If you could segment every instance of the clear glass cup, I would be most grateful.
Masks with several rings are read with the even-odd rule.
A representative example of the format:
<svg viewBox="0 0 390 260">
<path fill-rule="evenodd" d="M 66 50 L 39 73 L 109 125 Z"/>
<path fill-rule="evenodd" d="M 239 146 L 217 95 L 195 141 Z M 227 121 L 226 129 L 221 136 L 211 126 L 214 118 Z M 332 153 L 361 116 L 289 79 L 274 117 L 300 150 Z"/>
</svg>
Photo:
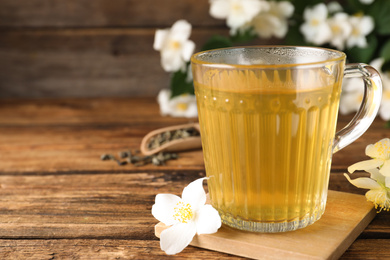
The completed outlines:
<svg viewBox="0 0 390 260">
<path fill-rule="evenodd" d="M 326 203 L 332 155 L 358 138 L 369 128 L 378 111 L 382 93 L 381 80 L 377 70 L 365 64 L 353 64 L 345 65 L 346 55 L 338 51 L 321 48 L 276 46 L 253 46 L 211 50 L 194 54 L 191 60 L 198 108 L 202 143 L 210 197 L 212 204 L 220 213 L 223 223 L 238 229 L 261 232 L 281 232 L 299 229 L 311 224 L 318 220 L 324 212 Z M 335 133 L 343 77 L 359 77 L 363 79 L 365 87 L 365 94 L 360 108 L 353 120 L 339 132 Z"/>
</svg>

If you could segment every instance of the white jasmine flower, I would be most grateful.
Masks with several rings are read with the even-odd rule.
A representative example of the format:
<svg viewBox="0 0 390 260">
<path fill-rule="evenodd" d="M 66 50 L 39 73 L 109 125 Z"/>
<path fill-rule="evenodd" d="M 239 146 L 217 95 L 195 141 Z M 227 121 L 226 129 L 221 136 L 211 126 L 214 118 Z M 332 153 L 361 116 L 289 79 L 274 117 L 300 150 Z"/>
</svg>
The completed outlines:
<svg viewBox="0 0 390 260">
<path fill-rule="evenodd" d="M 195 95 L 185 94 L 171 98 L 171 91 L 168 89 L 164 89 L 159 92 L 157 99 L 160 107 L 160 111 L 163 116 L 169 115 L 175 117 L 184 117 L 191 118 L 197 116 L 197 108 Z"/>
<path fill-rule="evenodd" d="M 364 94 L 364 88 L 362 80 L 358 78 L 347 78 L 343 80 L 342 92 L 340 100 L 339 109 L 340 113 L 345 115 L 354 112 L 358 111 L 362 102 Z"/>
<path fill-rule="evenodd" d="M 386 138 L 381 140 L 374 144 L 371 144 L 367 146 L 365 151 L 366 155 L 372 158 L 371 160 L 362 161 L 352 165 L 347 170 L 351 173 L 357 170 L 368 170 L 373 169 L 379 167 L 379 172 L 386 177 L 390 177 L 390 138 Z"/>
<path fill-rule="evenodd" d="M 386 121 L 389 121 L 390 119 L 390 85 L 386 85 L 386 87 L 383 87 L 383 93 L 381 105 L 379 110 L 379 114 L 382 119 Z M 388 77 L 389 76 L 389 72 L 387 72 Z"/>
<path fill-rule="evenodd" d="M 345 13 L 343 13 L 339 12 L 341 13 L 336 13 L 334 16 L 327 20 L 330 27 L 332 34 L 331 41 L 330 39 L 330 44 L 340 50 L 343 50 L 345 46 L 345 43 L 350 34 L 351 34 L 352 28 L 351 24 L 349 22 L 349 16 Z"/>
<path fill-rule="evenodd" d="M 374 21 L 372 17 L 368 16 L 353 16 L 351 17 L 350 17 L 349 21 L 352 27 L 351 35 L 348 37 L 347 42 L 347 48 L 351 48 L 355 46 L 362 48 L 363 48 L 367 47 L 367 43 L 366 36 L 370 33 L 371 33 L 374 28 Z"/>
<path fill-rule="evenodd" d="M 377 58 L 370 63 L 370 65 L 377 69 L 380 74 L 381 74 L 382 82 L 383 89 L 381 105 L 379 110 L 379 114 L 382 119 L 386 121 L 390 120 L 390 71 L 384 72 L 381 69 L 384 63 L 384 59 L 382 58 Z"/>
<path fill-rule="evenodd" d="M 210 15 L 215 18 L 220 19 L 226 19 L 227 24 L 230 29 L 231 27 L 231 34 L 235 34 L 238 29 L 251 21 L 260 11 L 264 11 L 269 9 L 269 6 L 267 2 L 262 0 L 210 0 Z"/>
<path fill-rule="evenodd" d="M 367 171 L 371 174 L 370 178 L 365 177 L 357 178 L 353 180 L 346 174 L 344 175 L 350 183 L 359 188 L 370 189 L 365 195 L 368 200 L 374 203 L 376 209 L 380 208 L 378 212 L 383 210 L 390 211 L 390 177 L 386 176 L 386 177 L 381 174 L 377 169 L 372 169 Z"/>
<path fill-rule="evenodd" d="M 328 11 L 326 5 L 321 3 L 311 8 L 306 8 L 304 11 L 304 18 L 305 22 L 301 25 L 300 29 L 306 40 L 306 41 L 311 42 L 317 45 L 321 45 L 326 43 L 330 40 L 332 33 L 330 28 L 327 22 Z"/>
<path fill-rule="evenodd" d="M 173 72 L 177 71 L 181 69 L 185 69 L 185 65 L 189 60 L 194 51 L 195 47 L 195 43 L 188 39 L 191 34 L 191 24 L 184 20 L 179 20 L 173 24 L 172 28 L 169 29 L 157 30 L 155 34 L 154 43 L 154 49 L 161 52 L 161 64 L 165 71 L 169 72 Z"/>
<path fill-rule="evenodd" d="M 221 220 L 217 211 L 210 205 L 205 205 L 206 201 L 206 195 L 202 185 L 204 178 L 200 178 L 190 183 L 182 192 L 182 198 L 171 194 L 159 194 L 156 196 L 155 203 L 152 208 L 152 213 L 155 218 L 166 225 L 171 227 L 161 232 L 160 239 L 160 248 L 170 255 L 181 252 L 192 240 L 195 234 L 209 234 L 217 232 L 221 225 Z"/>
<path fill-rule="evenodd" d="M 343 81 L 343 90 L 340 101 L 340 114 L 347 114 L 358 111 L 363 98 L 364 93 L 364 89 L 362 80 L 357 78 L 348 78 Z M 384 62 L 384 58 L 377 58 L 369 64 L 376 69 L 380 73 L 382 80 L 382 87 L 383 85 L 382 94 L 382 98 L 381 103 L 378 114 L 382 119 L 386 121 L 390 120 L 390 71 L 384 73 L 381 69 Z"/>
<path fill-rule="evenodd" d="M 335 13 L 344 11 L 343 10 L 343 9 L 341 5 L 339 5 L 341 4 L 335 1 L 332 1 L 327 4 L 328 12 L 332 14 Z"/>
<path fill-rule="evenodd" d="M 372 3 L 375 1 L 373 0 L 360 0 L 360 2 L 367 5 Z"/>
<path fill-rule="evenodd" d="M 269 38 L 273 36 L 279 38 L 283 38 L 286 34 L 288 30 L 288 20 L 292 15 L 294 11 L 294 6 L 290 2 L 286 1 L 279 2 L 273 1 L 269 1 L 269 7 L 268 11 L 261 12 L 253 19 L 251 23 L 254 27 L 255 31 L 260 37 L 265 38 Z"/>
</svg>

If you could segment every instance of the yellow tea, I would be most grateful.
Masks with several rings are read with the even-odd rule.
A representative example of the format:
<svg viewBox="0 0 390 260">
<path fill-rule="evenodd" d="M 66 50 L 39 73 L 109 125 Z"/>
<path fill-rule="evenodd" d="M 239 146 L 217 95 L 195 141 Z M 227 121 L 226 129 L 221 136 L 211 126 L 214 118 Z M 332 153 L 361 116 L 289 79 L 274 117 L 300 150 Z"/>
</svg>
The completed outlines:
<svg viewBox="0 0 390 260">
<path fill-rule="evenodd" d="M 240 81 L 248 85 L 248 77 L 240 79 L 238 74 L 237 82 L 225 81 L 223 89 L 202 85 L 195 81 L 195 88 L 198 105 L 205 164 L 212 204 L 219 212 L 224 221 L 236 227 L 251 230 L 257 230 L 256 222 L 267 223 L 293 223 L 293 225 L 306 225 L 320 218 L 325 208 L 331 159 L 332 148 L 338 109 L 340 82 L 328 86 L 309 89 L 295 90 L 297 87 L 286 86 L 282 81 L 274 79 L 271 87 L 260 84 L 260 88 L 254 89 L 233 85 Z M 250 77 L 249 81 L 259 79 Z"/>
</svg>

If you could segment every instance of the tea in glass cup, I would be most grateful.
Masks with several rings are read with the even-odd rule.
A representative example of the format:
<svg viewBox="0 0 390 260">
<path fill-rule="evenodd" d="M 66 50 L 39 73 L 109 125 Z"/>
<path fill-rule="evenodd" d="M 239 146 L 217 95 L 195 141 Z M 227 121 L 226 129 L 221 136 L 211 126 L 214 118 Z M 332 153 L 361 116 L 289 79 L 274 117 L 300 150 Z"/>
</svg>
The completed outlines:
<svg viewBox="0 0 390 260">
<path fill-rule="evenodd" d="M 381 83 L 379 75 L 372 67 L 364 64 L 345 65 L 346 56 L 342 52 L 321 48 L 274 46 L 252 46 L 211 50 L 195 54 L 192 58 L 192 65 L 205 165 L 212 205 L 218 210 L 224 223 L 232 227 L 244 230 L 262 232 L 281 232 L 295 230 L 313 223 L 321 217 L 325 210 L 332 154 L 354 141 L 365 132 L 374 119 L 379 107 L 381 96 Z M 349 125 L 339 132 L 335 133 L 343 76 L 363 77 L 367 94 L 357 115 Z"/>
</svg>

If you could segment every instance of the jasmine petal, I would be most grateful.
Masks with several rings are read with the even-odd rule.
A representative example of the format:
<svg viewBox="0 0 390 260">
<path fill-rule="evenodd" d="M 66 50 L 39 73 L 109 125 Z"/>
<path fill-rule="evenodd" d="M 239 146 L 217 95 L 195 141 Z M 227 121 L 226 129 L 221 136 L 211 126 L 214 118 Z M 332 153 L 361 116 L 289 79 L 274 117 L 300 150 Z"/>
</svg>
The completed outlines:
<svg viewBox="0 0 390 260">
<path fill-rule="evenodd" d="M 217 232 L 217 231 L 221 226 L 221 220 L 217 211 L 210 205 L 205 205 L 205 206 L 201 208 L 198 212 L 196 216 L 198 225 L 197 226 L 197 234 L 211 234 Z"/>
<path fill-rule="evenodd" d="M 368 189 L 380 189 L 381 187 L 375 180 L 368 178 L 363 177 L 361 178 L 357 178 L 352 180 L 348 175 L 344 173 L 344 175 L 348 180 L 350 183 L 359 188 Z"/>
<path fill-rule="evenodd" d="M 371 176 L 369 177 L 372 179 L 378 182 L 379 183 L 384 183 L 386 178 L 386 177 L 381 174 L 377 168 L 372 169 L 366 171 L 369 172 Z"/>
<path fill-rule="evenodd" d="M 152 208 L 152 214 L 155 218 L 163 223 L 168 226 L 175 224 L 177 221 L 173 218 L 174 212 L 174 207 L 182 200 L 178 196 L 170 194 L 158 194 L 155 199 L 155 203 Z"/>
<path fill-rule="evenodd" d="M 372 160 L 367 160 L 356 163 L 348 167 L 348 172 L 351 173 L 352 173 L 357 170 L 366 170 L 373 169 L 382 165 L 384 163 L 379 159 L 370 159 Z"/>
<path fill-rule="evenodd" d="M 189 223 L 191 224 L 180 223 L 173 226 L 161 232 L 160 237 L 160 248 L 164 251 L 169 255 L 176 254 L 180 252 L 186 247 L 187 247 L 192 240 L 196 233 L 196 226 L 194 222 Z"/>
<path fill-rule="evenodd" d="M 386 160 L 382 166 L 379 171 L 381 171 L 379 172 L 385 176 L 389 177 L 390 175 L 390 160 Z"/>
<path fill-rule="evenodd" d="M 382 80 L 383 90 L 381 105 L 379 109 L 379 115 L 382 119 L 386 121 L 390 120 L 390 71 L 382 71 L 382 67 L 385 61 L 384 58 L 378 58 L 373 60 L 370 64 L 372 66 L 380 72 Z"/>
<path fill-rule="evenodd" d="M 193 210 L 196 210 L 202 207 L 206 202 L 206 194 L 203 188 L 203 181 L 208 178 L 201 178 L 194 181 L 184 188 L 182 194 L 182 199 L 186 202 L 192 205 Z"/>
<path fill-rule="evenodd" d="M 226 22 L 229 28 L 231 28 L 231 33 L 234 34 L 236 33 L 238 29 L 244 26 L 252 20 L 256 15 L 262 11 L 265 11 L 269 9 L 269 5 L 267 1 L 259 0 L 210 0 L 210 15 L 215 18 L 220 19 L 226 19 Z"/>
<path fill-rule="evenodd" d="M 256 17 L 252 20 L 251 25 L 253 25 L 255 31 L 260 37 L 265 38 L 269 38 L 273 36 L 279 38 L 283 38 L 287 34 L 288 28 L 288 23 L 287 21 L 289 17 L 291 17 L 294 11 L 294 7 L 291 3 L 286 1 L 279 2 L 273 1 L 269 1 L 269 10 L 260 12 Z"/>
</svg>

